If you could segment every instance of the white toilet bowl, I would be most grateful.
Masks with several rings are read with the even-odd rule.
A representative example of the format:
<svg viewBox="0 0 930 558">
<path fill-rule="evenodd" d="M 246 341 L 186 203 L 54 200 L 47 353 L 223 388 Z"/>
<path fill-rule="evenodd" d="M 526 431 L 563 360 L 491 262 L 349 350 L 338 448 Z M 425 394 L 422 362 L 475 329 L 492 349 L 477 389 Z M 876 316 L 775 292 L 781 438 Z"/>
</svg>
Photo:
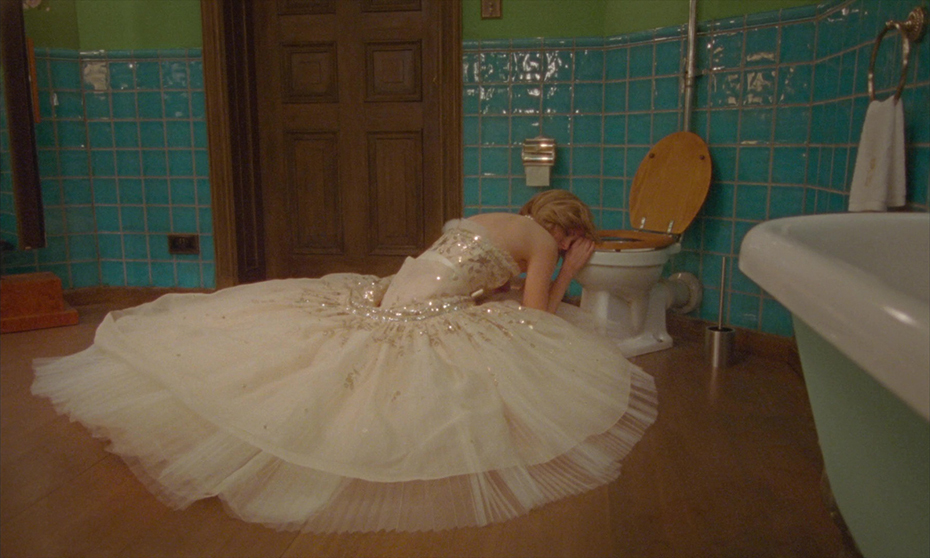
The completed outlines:
<svg viewBox="0 0 930 558">
<path fill-rule="evenodd" d="M 688 312 L 699 305 L 702 291 L 699 281 L 692 274 L 678 273 L 666 279 L 660 278 L 665 264 L 672 255 L 680 251 L 681 245 L 676 243 L 665 248 L 656 250 L 612 251 L 597 250 L 583 269 L 576 275 L 576 280 L 583 286 L 581 308 L 594 316 L 600 333 L 616 340 L 622 352 L 629 357 L 670 348 L 674 342 L 666 329 L 666 311 L 671 308 L 681 312 Z"/>
<path fill-rule="evenodd" d="M 710 183 L 711 161 L 706 145 L 698 136 L 689 132 L 679 132 L 662 139 L 646 156 L 638 169 L 630 193 L 630 216 L 637 229 L 630 231 L 604 231 L 604 241 L 600 243 L 587 264 L 574 278 L 583 286 L 581 308 L 593 315 L 600 332 L 617 341 L 622 352 L 630 357 L 671 347 L 673 342 L 666 329 L 666 311 L 671 308 L 683 313 L 688 313 L 700 304 L 703 289 L 698 279 L 690 273 L 677 273 L 666 279 L 660 276 L 670 257 L 681 251 L 680 236 L 697 214 L 707 194 Z"/>
</svg>

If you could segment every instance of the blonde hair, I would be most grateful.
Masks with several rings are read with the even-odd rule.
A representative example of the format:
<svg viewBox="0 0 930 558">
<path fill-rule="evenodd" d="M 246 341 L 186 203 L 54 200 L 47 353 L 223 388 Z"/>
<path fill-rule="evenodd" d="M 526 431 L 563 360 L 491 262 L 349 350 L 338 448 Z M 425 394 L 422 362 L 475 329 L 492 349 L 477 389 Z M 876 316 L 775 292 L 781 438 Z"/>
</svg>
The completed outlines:
<svg viewBox="0 0 930 558">
<path fill-rule="evenodd" d="M 584 236 L 596 241 L 599 239 L 590 208 L 575 195 L 565 190 L 554 189 L 541 192 L 534 196 L 520 209 L 519 214 L 529 216 L 548 230 L 555 226 L 559 226 L 567 232 L 574 230 L 581 230 Z"/>
</svg>

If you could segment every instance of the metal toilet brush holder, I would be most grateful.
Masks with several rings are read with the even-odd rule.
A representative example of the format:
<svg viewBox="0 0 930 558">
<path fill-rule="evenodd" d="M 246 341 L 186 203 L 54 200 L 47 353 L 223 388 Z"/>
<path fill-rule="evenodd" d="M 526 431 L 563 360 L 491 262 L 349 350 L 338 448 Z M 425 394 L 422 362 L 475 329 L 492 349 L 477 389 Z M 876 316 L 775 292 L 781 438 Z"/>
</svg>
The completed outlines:
<svg viewBox="0 0 930 558">
<path fill-rule="evenodd" d="M 728 367 L 733 359 L 733 349 L 735 341 L 735 329 L 723 325 L 726 271 L 727 258 L 723 258 L 721 274 L 720 293 L 720 299 L 718 313 L 718 321 L 716 326 L 706 327 L 704 343 L 705 354 L 711 367 L 715 369 Z"/>
</svg>

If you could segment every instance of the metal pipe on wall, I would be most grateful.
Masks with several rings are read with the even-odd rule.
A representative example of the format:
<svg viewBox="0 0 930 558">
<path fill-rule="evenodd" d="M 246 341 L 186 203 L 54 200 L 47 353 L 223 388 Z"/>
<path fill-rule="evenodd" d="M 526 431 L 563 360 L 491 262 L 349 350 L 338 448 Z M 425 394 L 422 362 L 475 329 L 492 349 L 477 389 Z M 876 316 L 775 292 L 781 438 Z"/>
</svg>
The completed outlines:
<svg viewBox="0 0 930 558">
<path fill-rule="evenodd" d="M 684 95 L 684 100 L 683 131 L 691 131 L 691 124 L 692 108 L 694 93 L 695 70 L 697 13 L 697 0 L 690 0 L 687 36 L 687 53 L 685 74 Z"/>
</svg>

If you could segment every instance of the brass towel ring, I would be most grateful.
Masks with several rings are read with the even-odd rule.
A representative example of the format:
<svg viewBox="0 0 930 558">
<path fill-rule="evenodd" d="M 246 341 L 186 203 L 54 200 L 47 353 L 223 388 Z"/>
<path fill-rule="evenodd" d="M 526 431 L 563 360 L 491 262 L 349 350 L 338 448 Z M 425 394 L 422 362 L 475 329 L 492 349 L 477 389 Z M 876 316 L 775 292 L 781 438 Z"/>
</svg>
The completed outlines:
<svg viewBox="0 0 930 558">
<path fill-rule="evenodd" d="M 906 80 L 907 71 L 911 42 L 919 41 L 926 27 L 927 12 L 923 7 L 917 7 L 911 11 L 906 21 L 888 21 L 883 29 L 879 34 L 872 49 L 868 74 L 868 91 L 870 100 L 875 101 L 874 80 L 874 68 L 878 51 L 882 40 L 887 32 L 892 29 L 896 29 L 901 36 L 902 46 L 902 67 L 900 80 L 894 96 L 895 100 L 900 99 Z"/>
</svg>

